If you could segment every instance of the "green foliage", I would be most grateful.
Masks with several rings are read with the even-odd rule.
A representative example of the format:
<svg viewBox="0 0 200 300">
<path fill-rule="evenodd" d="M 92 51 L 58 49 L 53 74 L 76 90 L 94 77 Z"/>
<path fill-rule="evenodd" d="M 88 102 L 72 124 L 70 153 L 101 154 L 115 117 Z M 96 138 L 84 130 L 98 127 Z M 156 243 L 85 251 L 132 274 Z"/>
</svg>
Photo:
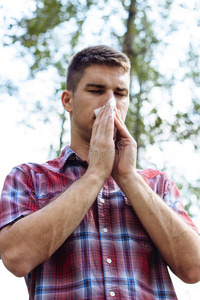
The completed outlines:
<svg viewBox="0 0 200 300">
<path fill-rule="evenodd" d="M 155 116 L 155 120 L 154 124 L 148 125 L 146 123 L 147 116 L 140 111 L 143 107 L 144 103 L 150 101 L 149 95 L 153 87 L 168 86 L 169 88 L 171 84 L 169 81 L 165 81 L 164 77 L 160 73 L 152 64 L 154 57 L 154 51 L 157 45 L 161 43 L 153 29 L 153 25 L 148 16 L 148 12 L 151 11 L 151 7 L 138 1 L 131 1 L 130 6 L 126 7 L 128 14 L 126 28 L 126 32 L 123 38 L 122 44 L 123 46 L 123 51 L 127 53 L 132 63 L 132 80 L 131 103 L 129 113 L 127 119 L 127 125 L 130 131 L 136 140 L 138 145 L 138 149 L 146 147 L 146 143 L 151 144 L 155 143 L 154 137 L 162 132 L 161 126 L 163 122 L 162 118 L 158 114 L 158 110 L 154 109 L 152 112 Z M 137 86 L 138 92 L 135 91 L 134 86 L 135 85 Z M 171 2 L 168 2 L 169 7 Z M 145 128 L 148 127 L 148 132 Z"/>
<path fill-rule="evenodd" d="M 196 148 L 200 147 L 196 137 L 199 135 L 200 126 L 199 122 L 200 104 L 196 88 L 200 82 L 199 54 L 191 41 L 186 61 L 182 60 L 180 66 L 186 69 L 183 75 L 179 80 L 191 80 L 194 87 L 194 92 L 191 106 L 188 111 L 184 111 L 181 107 L 173 111 L 170 117 L 161 113 L 161 102 L 157 103 L 152 95 L 156 88 L 168 94 L 165 105 L 169 111 L 175 107 L 170 93 L 176 81 L 176 73 L 166 76 L 160 72 L 157 56 L 162 56 L 162 52 L 165 52 L 167 45 L 167 37 L 178 30 L 180 21 L 174 22 L 170 20 L 171 7 L 177 3 L 171 0 L 154 1 L 128 0 L 74 0 L 70 1 L 64 0 L 32 0 L 36 7 L 28 15 L 24 15 L 20 20 L 13 20 L 9 26 L 6 34 L 5 45 L 14 44 L 20 44 L 21 53 L 24 57 L 31 54 L 30 74 L 33 78 L 40 72 L 52 67 L 56 69 L 59 78 L 55 90 L 55 95 L 51 100 L 49 112 L 56 109 L 55 100 L 59 91 L 65 89 L 65 75 L 69 59 L 74 52 L 90 44 L 95 44 L 99 43 L 108 44 L 124 51 L 130 58 L 132 65 L 130 103 L 130 108 L 126 122 L 129 129 L 138 144 L 138 167 L 141 163 L 140 152 L 148 146 L 166 140 L 174 140 L 183 141 L 191 138 Z M 58 155 L 64 143 L 66 117 L 63 112 L 59 112 L 61 127 Z M 43 100 L 39 99 L 34 110 L 41 110 Z M 188 9 L 186 4 L 181 4 L 182 9 Z M 44 116 L 44 120 L 48 120 L 48 116 Z M 199 192 L 198 187 L 195 191 Z"/>
<path fill-rule="evenodd" d="M 2 80 L 0 80 L 1 81 L 0 86 L 1 94 L 6 94 L 7 92 L 10 96 L 16 94 L 17 94 L 18 90 L 18 88 L 14 85 L 12 81 L 8 80 L 5 82 Z M 0 101 L 1 103 L 1 98 Z"/>
<path fill-rule="evenodd" d="M 152 14 L 152 1 L 126 0 L 121 1 L 117 0 L 110 1 L 82 0 L 64 1 L 58 0 L 35 0 L 35 10 L 32 11 L 29 16 L 25 16 L 10 25 L 10 29 L 17 28 L 21 30 L 11 30 L 11 34 L 8 34 L 13 43 L 20 43 L 23 49 L 27 49 L 32 56 L 33 62 L 30 67 L 30 75 L 34 76 L 39 72 L 48 69 L 49 66 L 53 66 L 57 71 L 60 78 L 60 86 L 57 87 L 57 91 L 64 86 L 65 77 L 67 65 L 70 57 L 81 42 L 82 38 L 87 39 L 87 31 L 92 30 L 87 24 L 87 30 L 84 31 L 85 24 L 92 12 L 101 12 L 101 20 L 104 20 L 99 28 L 99 32 L 94 33 L 98 37 L 101 32 L 107 31 L 110 38 L 110 45 L 114 44 L 125 52 L 130 58 L 132 65 L 132 83 L 130 99 L 131 100 L 130 109 L 127 119 L 127 125 L 137 142 L 139 151 L 140 147 L 145 147 L 148 143 L 153 144 L 159 135 L 162 134 L 164 126 L 171 126 L 171 131 L 177 140 L 182 140 L 198 134 L 199 128 L 193 127 L 193 121 L 188 113 L 177 112 L 172 124 L 168 122 L 159 115 L 159 110 L 154 108 L 151 112 L 154 116 L 154 122 L 148 123 L 148 114 L 144 114 L 142 110 L 146 102 L 153 101 L 150 97 L 151 91 L 156 87 L 161 87 L 169 90 L 174 82 L 174 76 L 166 79 L 164 75 L 159 72 L 159 66 L 155 64 L 156 59 L 155 54 L 157 49 L 160 45 L 165 46 L 159 37 L 156 30 L 156 21 Z M 160 26 L 161 30 L 169 31 L 177 28 L 177 24 L 168 22 L 172 1 L 163 0 L 156 4 L 157 11 L 161 17 Z M 188 71 L 185 76 L 193 79 L 199 85 L 199 77 L 198 54 L 194 52 L 191 44 L 188 59 Z M 115 24 L 109 22 L 110 13 L 111 11 L 113 15 L 122 15 L 119 21 L 124 29 L 123 32 L 118 33 Z M 195 114 L 198 110 L 199 101 L 194 101 L 193 108 Z M 184 123 L 185 129 L 183 132 L 178 130 L 180 121 Z M 111 7 L 115 2 L 116 6 Z"/>
</svg>

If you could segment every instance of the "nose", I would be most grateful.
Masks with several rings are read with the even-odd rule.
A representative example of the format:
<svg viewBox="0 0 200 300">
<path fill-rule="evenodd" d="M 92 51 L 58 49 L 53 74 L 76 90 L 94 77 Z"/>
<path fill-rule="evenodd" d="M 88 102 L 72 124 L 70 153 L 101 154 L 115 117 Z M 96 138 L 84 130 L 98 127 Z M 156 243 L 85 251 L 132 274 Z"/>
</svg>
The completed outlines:
<svg viewBox="0 0 200 300">
<path fill-rule="evenodd" d="M 100 107 L 94 110 L 95 117 L 96 116 L 97 116 L 102 107 L 106 105 L 106 102 L 107 104 L 109 100 L 109 104 L 112 110 L 113 115 L 115 114 L 114 109 L 116 106 L 116 100 L 114 96 L 114 93 L 110 93 L 112 94 L 106 95 L 106 97 L 104 99 L 103 104 L 102 101 Z"/>
<path fill-rule="evenodd" d="M 113 95 L 107 102 L 108 104 L 109 102 L 109 105 L 112 111 L 112 115 L 116 116 L 115 115 L 115 110 L 114 110 L 116 106 L 116 101 Z"/>
<path fill-rule="evenodd" d="M 103 105 L 105 105 L 108 101 L 109 100 L 114 98 L 114 100 L 116 100 L 114 94 L 114 92 L 112 91 L 110 91 L 106 94 L 105 99 Z"/>
</svg>

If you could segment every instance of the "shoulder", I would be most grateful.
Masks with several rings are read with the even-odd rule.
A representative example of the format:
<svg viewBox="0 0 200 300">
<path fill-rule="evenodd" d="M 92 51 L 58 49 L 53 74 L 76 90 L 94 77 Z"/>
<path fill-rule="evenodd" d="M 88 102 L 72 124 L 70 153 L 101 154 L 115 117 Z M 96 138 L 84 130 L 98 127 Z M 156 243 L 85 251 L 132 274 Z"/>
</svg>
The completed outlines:
<svg viewBox="0 0 200 300">
<path fill-rule="evenodd" d="M 159 170 L 153 169 L 148 168 L 150 169 L 139 170 L 139 169 L 137 170 L 138 174 L 139 174 L 143 177 L 147 179 L 154 179 L 158 177 L 162 177 L 166 178 L 168 176 L 163 172 Z"/>
<path fill-rule="evenodd" d="M 20 172 L 24 173 L 28 175 L 30 175 L 34 173 L 42 173 L 53 168 L 55 168 L 59 165 L 58 164 L 56 161 L 52 160 L 53 161 L 48 161 L 44 163 L 35 163 L 29 162 L 31 163 L 25 163 L 18 165 L 14 167 L 12 172 L 16 173 Z"/>
<path fill-rule="evenodd" d="M 72 153 L 73 151 L 69 148 L 68 144 L 62 151 L 60 157 L 46 161 L 47 162 L 37 162 L 39 163 L 32 162 L 20 164 L 14 167 L 11 172 L 10 174 L 14 175 L 17 174 L 21 173 L 32 176 L 34 174 L 40 174 L 48 172 L 60 172 L 65 164 L 68 158 Z"/>
<path fill-rule="evenodd" d="M 18 188 L 24 184 L 32 189 L 34 189 L 34 181 L 42 176 L 46 174 L 50 174 L 55 172 L 57 173 L 59 169 L 57 161 L 52 161 L 41 163 L 26 163 L 20 164 L 14 167 L 13 168 L 10 173 L 6 176 L 4 183 L 4 188 L 9 186 L 13 187 L 14 186 L 18 186 Z"/>
<path fill-rule="evenodd" d="M 163 198 L 167 191 L 167 190 L 172 188 L 173 183 L 166 174 L 166 173 L 159 170 L 153 169 L 146 169 L 142 170 L 137 170 L 138 174 L 140 174 L 145 182 L 151 187 L 151 189 Z"/>
</svg>

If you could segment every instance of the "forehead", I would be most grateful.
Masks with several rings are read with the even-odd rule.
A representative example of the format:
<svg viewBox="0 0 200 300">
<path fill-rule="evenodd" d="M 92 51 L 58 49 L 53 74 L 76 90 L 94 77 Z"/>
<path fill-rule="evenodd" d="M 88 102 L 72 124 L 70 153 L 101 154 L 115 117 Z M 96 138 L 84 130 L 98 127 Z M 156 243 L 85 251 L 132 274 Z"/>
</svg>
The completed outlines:
<svg viewBox="0 0 200 300">
<path fill-rule="evenodd" d="M 80 81 L 78 85 L 82 86 L 82 87 L 87 85 L 90 84 L 99 84 L 107 86 L 108 85 L 115 85 L 119 87 L 127 88 L 128 90 L 130 81 L 130 76 L 129 72 L 125 72 L 122 67 L 117 67 L 102 65 L 93 65 L 86 68 Z"/>
</svg>

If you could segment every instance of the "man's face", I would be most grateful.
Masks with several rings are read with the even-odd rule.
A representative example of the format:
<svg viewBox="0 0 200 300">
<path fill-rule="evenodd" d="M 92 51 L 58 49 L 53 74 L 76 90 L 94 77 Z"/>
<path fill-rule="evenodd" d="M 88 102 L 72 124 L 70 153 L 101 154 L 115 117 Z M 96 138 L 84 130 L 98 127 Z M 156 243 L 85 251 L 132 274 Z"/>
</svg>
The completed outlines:
<svg viewBox="0 0 200 300">
<path fill-rule="evenodd" d="M 127 113 L 129 102 L 129 90 L 130 78 L 129 73 L 124 73 L 123 69 L 119 67 L 112 67 L 101 65 L 93 65 L 86 68 L 84 73 L 81 79 L 78 84 L 77 88 L 72 97 L 71 102 L 72 107 L 71 114 L 71 122 L 72 134 L 89 142 L 91 136 L 92 128 L 95 118 L 94 110 L 103 106 L 112 97 L 114 97 L 116 101 L 116 107 L 120 110 L 122 118 L 124 121 Z"/>
</svg>

